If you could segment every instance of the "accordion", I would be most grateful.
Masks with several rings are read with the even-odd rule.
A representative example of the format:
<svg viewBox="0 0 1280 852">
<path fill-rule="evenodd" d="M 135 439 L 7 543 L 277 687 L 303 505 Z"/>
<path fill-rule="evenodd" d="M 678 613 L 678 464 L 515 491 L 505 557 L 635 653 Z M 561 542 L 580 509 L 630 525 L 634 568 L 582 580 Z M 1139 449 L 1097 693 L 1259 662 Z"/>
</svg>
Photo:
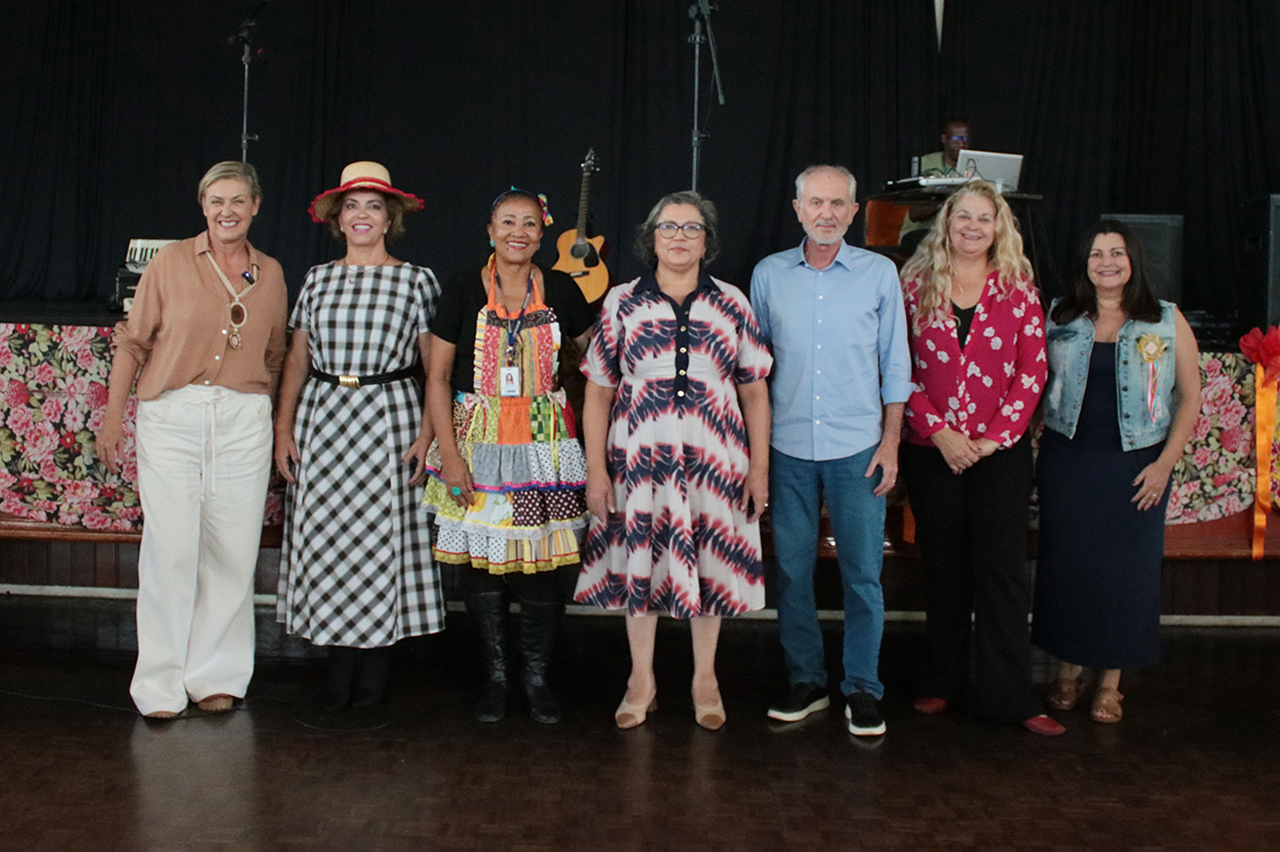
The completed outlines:
<svg viewBox="0 0 1280 852">
<path fill-rule="evenodd" d="M 113 296 L 111 303 L 113 307 L 120 308 L 127 314 L 131 306 L 133 296 L 143 271 L 147 264 L 161 247 L 176 241 L 171 239 L 130 239 L 125 262 L 117 271 Z"/>
</svg>

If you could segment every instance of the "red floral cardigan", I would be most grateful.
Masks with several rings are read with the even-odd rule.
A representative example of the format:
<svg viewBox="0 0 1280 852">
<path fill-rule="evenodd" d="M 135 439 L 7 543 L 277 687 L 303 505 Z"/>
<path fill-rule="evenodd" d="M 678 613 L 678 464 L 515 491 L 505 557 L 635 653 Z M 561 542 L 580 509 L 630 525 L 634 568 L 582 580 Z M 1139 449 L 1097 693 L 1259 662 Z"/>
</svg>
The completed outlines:
<svg viewBox="0 0 1280 852">
<path fill-rule="evenodd" d="M 947 426 L 973 439 L 988 438 L 1007 448 L 1024 436 L 1047 380 L 1047 366 L 1043 310 L 1033 290 L 1010 286 L 1008 295 L 998 284 L 998 272 L 990 273 L 976 309 L 964 349 L 959 346 L 956 320 L 948 304 L 946 314 L 937 317 L 919 333 L 909 321 L 913 392 L 905 407 L 906 441 L 931 446 L 930 436 Z M 905 285 L 905 306 L 910 321 L 918 309 L 918 277 Z"/>
</svg>

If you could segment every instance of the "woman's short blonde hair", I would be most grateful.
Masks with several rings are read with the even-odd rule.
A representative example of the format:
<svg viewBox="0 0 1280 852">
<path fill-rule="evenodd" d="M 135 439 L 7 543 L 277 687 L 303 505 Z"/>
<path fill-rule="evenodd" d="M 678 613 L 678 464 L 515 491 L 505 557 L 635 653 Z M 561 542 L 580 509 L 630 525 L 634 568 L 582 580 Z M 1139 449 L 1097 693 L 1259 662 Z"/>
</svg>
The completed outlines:
<svg viewBox="0 0 1280 852">
<path fill-rule="evenodd" d="M 953 267 L 950 222 L 960 201 L 968 195 L 987 199 L 994 205 L 996 213 L 993 243 L 987 253 L 998 274 L 997 287 L 1007 295 L 1017 288 L 1034 294 L 1032 266 L 1023 253 L 1023 241 L 1008 203 L 991 182 L 976 180 L 963 185 L 949 196 L 917 250 L 901 271 L 901 279 L 905 287 L 915 280 L 917 310 L 911 320 L 918 333 L 939 316 L 950 313 Z"/>
<path fill-rule="evenodd" d="M 223 161 L 216 164 L 205 173 L 198 185 L 198 203 L 202 205 L 207 191 L 210 186 L 220 180 L 227 179 L 237 179 L 242 181 L 248 186 L 252 200 L 260 200 L 263 196 L 258 176 L 254 167 L 246 162 L 236 161 Z"/>
</svg>

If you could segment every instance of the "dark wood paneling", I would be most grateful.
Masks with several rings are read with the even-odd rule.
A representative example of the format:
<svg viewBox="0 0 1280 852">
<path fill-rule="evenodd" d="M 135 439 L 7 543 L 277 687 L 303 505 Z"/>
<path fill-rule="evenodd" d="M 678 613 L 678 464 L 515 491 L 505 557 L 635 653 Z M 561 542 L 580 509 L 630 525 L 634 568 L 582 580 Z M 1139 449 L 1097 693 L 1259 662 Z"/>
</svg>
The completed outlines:
<svg viewBox="0 0 1280 852">
<path fill-rule="evenodd" d="M 118 578 L 118 585 L 123 588 L 137 588 L 138 582 L 138 566 L 139 546 L 135 543 L 123 543 L 118 545 L 118 560 L 117 564 Z"/>
<path fill-rule="evenodd" d="M 1166 561 L 1163 582 L 1163 611 L 1168 614 L 1243 615 L 1280 615 L 1280 559 L 1271 558 L 1256 562 L 1246 559 L 1173 559 Z M 0 538 L 0 583 L 27 585 L 70 585 L 133 589 L 137 586 L 138 544 L 110 541 L 52 541 Z M 918 559 L 891 554 L 886 556 L 883 577 L 886 609 L 893 611 L 921 611 L 924 607 L 926 590 Z M 820 608 L 842 609 L 838 564 L 834 558 L 820 557 L 814 581 Z M 271 595 L 277 588 L 278 547 L 264 547 L 259 554 L 254 591 Z M 456 570 L 443 566 L 444 590 L 451 599 L 458 599 Z M 772 572 L 768 577 L 768 606 L 774 605 Z"/>
</svg>

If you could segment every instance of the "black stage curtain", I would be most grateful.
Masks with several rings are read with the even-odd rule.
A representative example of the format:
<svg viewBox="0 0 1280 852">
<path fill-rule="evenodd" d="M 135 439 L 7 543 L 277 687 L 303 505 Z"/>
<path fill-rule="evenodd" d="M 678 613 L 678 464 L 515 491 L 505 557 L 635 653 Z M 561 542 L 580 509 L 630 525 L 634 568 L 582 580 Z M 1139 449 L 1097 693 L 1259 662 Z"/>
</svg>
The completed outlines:
<svg viewBox="0 0 1280 852">
<path fill-rule="evenodd" d="M 583 156 L 594 146 L 602 169 L 593 181 L 592 225 L 612 243 L 611 267 L 618 278 L 641 272 L 631 248 L 634 228 L 661 194 L 690 186 L 693 62 L 687 2 L 492 2 L 445 4 L 398 0 L 359 5 L 337 0 L 271 0 L 258 14 L 250 87 L 250 156 L 264 180 L 264 205 L 249 238 L 282 261 L 295 292 L 307 267 L 342 251 L 304 212 L 312 196 L 337 182 L 343 164 L 359 158 L 385 162 L 397 184 L 426 198 L 427 210 L 411 218 L 398 254 L 446 273 L 487 256 L 485 225 L 492 197 L 512 184 L 548 193 L 555 219 L 541 256 L 554 261 L 554 236 L 574 223 Z M 237 2 L 36 2 L 5 35 L 4 112 L 11 119 L 0 146 L 4 211 L 0 220 L 0 297 L 58 299 L 104 298 L 131 237 L 185 237 L 203 228 L 194 189 L 203 170 L 219 159 L 238 159 L 243 75 L 238 47 L 226 43 L 250 8 Z M 757 258 L 801 237 L 789 204 L 791 177 L 815 158 L 846 162 L 873 188 L 901 171 L 921 123 L 932 122 L 936 44 L 930 0 L 894 4 L 724 2 L 714 18 L 727 104 L 711 108 L 699 188 L 721 206 L 726 249 L 711 271 L 744 285 Z M 702 104 L 709 107 L 711 64 L 703 48 Z"/>
<path fill-rule="evenodd" d="M 200 173 L 216 160 L 239 158 L 242 74 L 239 48 L 226 42 L 252 8 L 259 7 L 250 88 L 250 157 L 262 174 L 266 200 L 250 239 L 281 260 L 295 292 L 307 267 L 342 251 L 304 211 L 354 158 L 384 161 L 396 183 L 428 199 L 396 253 L 445 273 L 485 258 L 488 202 L 511 183 L 549 194 L 555 218 L 542 257 L 554 260 L 553 237 L 574 222 L 582 156 L 594 146 L 602 168 L 593 181 L 592 225 L 612 243 L 611 268 L 623 280 L 641 271 L 630 247 L 635 226 L 661 194 L 689 186 L 693 62 L 687 2 L 543 0 L 446 4 L 391 0 L 366 5 L 333 0 L 241 1 L 39 0 L 12 14 L 0 37 L 6 61 L 0 71 L 0 193 L 0 299 L 103 299 L 130 237 L 185 237 L 204 227 L 193 195 Z M 710 108 L 710 65 L 704 48 L 702 103 L 710 115 L 699 188 L 720 205 L 726 249 L 711 271 L 744 286 L 758 257 L 798 242 L 801 235 L 790 206 L 794 173 L 813 161 L 845 162 L 859 175 L 861 198 L 907 170 L 910 155 L 936 149 L 936 119 L 945 112 L 969 113 L 982 148 L 1026 152 L 1026 186 L 1044 194 L 1044 228 L 1060 267 L 1077 232 L 1103 210 L 1187 214 L 1187 303 L 1244 299 L 1225 272 L 1242 199 L 1280 189 L 1280 111 L 1263 109 L 1280 98 L 1280 5 L 1271 0 L 1051 3 L 1008 0 L 948 0 L 945 43 L 938 48 L 931 1 L 722 0 L 714 20 L 728 104 Z"/>
<path fill-rule="evenodd" d="M 1241 247 L 1241 203 L 1280 189 L 1280 50 L 1280 4 L 1272 0 L 1082 0 L 1070 3 L 1028 3 L 1021 0 L 947 0 L 943 48 L 943 102 L 972 118 L 978 148 L 1026 152 L 1023 188 L 1046 196 L 1041 210 L 1058 271 L 1065 276 L 1079 234 L 1103 213 L 1173 213 L 1185 215 L 1184 306 L 1195 309 L 1238 310 L 1249 323 L 1261 320 L 1260 293 L 1240 281 L 1235 263 Z M 1045 289 L 1060 293 L 1062 282 L 1050 280 Z"/>
</svg>

